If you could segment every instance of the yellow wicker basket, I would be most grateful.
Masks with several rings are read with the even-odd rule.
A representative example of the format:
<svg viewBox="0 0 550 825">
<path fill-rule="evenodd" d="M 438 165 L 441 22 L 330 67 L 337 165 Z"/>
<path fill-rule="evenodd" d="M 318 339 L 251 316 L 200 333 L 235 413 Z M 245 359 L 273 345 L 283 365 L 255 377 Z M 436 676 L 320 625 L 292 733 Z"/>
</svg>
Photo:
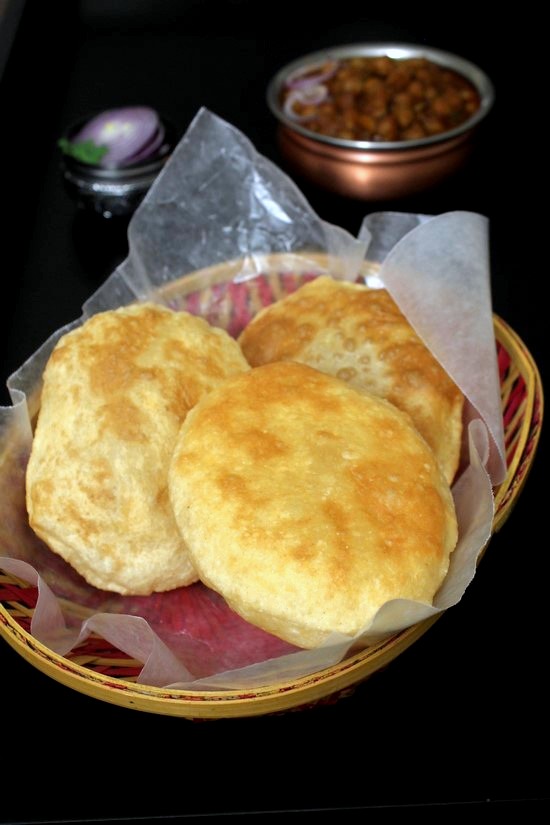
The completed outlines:
<svg viewBox="0 0 550 825">
<path fill-rule="evenodd" d="M 66 686 L 103 701 L 148 712 L 192 719 L 223 718 L 263 715 L 336 700 L 393 660 L 429 629 L 438 616 L 419 623 L 358 653 L 353 653 L 337 664 L 306 676 L 246 690 L 171 690 L 135 683 L 142 665 L 112 647 L 105 640 L 93 635 L 66 656 L 56 654 L 35 639 L 28 630 L 37 596 L 36 588 L 0 571 L 0 633 L 17 652 L 39 670 Z M 537 448 L 543 417 L 543 390 L 537 366 L 521 339 L 500 317 L 493 317 L 501 386 L 501 395 L 508 471 L 505 479 L 495 492 L 495 513 L 492 532 L 499 530 L 510 513 L 524 485 Z M 231 279 L 232 265 L 219 266 L 187 276 L 163 289 L 163 299 L 170 305 L 206 315 L 211 322 L 225 327 L 234 335 L 260 307 L 291 291 L 315 272 L 290 269 L 285 259 L 269 260 L 263 279 L 243 280 L 237 283 Z"/>
</svg>

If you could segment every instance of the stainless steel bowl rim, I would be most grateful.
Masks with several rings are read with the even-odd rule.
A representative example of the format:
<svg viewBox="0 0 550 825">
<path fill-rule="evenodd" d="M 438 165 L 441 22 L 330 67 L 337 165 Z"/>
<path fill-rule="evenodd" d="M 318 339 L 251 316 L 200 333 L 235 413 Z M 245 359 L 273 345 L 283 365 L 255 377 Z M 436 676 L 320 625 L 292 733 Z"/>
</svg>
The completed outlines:
<svg viewBox="0 0 550 825">
<path fill-rule="evenodd" d="M 107 195 L 111 197 L 118 197 L 125 196 L 134 192 L 143 192 L 150 188 L 158 174 L 159 170 L 149 174 L 137 176 L 131 179 L 125 180 L 113 180 L 85 177 L 74 173 L 70 170 L 66 169 L 64 175 L 67 181 L 78 188 L 82 192 L 95 195 Z"/>
<path fill-rule="evenodd" d="M 120 184 L 126 183 L 131 184 L 137 182 L 146 181 L 155 177 L 168 159 L 169 150 L 165 149 L 161 154 L 155 154 L 152 158 L 130 166 L 113 168 L 103 168 L 96 165 L 87 165 L 69 156 L 63 156 L 63 164 L 67 172 L 73 177 L 89 183 Z"/>
<path fill-rule="evenodd" d="M 494 103 L 495 93 L 492 82 L 483 70 L 469 60 L 453 53 L 433 47 L 397 42 L 376 42 L 371 43 L 349 44 L 322 49 L 300 57 L 282 67 L 274 76 L 268 85 L 267 92 L 267 103 L 274 116 L 284 125 L 307 138 L 337 147 L 380 152 L 409 149 L 449 140 L 474 128 L 485 118 Z M 310 130 L 298 121 L 285 115 L 279 104 L 279 95 L 286 79 L 292 71 L 330 59 L 341 59 L 358 56 L 372 57 L 387 56 L 397 59 L 423 57 L 437 64 L 458 72 L 475 85 L 480 95 L 480 106 L 474 115 L 459 126 L 436 135 L 414 140 L 398 141 L 358 141 L 335 138 Z"/>
</svg>

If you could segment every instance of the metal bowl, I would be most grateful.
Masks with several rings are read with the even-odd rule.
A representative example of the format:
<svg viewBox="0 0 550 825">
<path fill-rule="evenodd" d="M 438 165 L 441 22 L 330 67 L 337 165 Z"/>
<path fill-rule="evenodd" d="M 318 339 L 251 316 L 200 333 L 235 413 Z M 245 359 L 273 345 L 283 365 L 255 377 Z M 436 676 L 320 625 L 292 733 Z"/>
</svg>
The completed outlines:
<svg viewBox="0 0 550 825">
<path fill-rule="evenodd" d="M 494 102 L 494 88 L 488 76 L 478 67 L 469 61 L 452 53 L 425 46 L 396 43 L 368 43 L 334 47 L 304 56 L 283 67 L 270 81 L 267 91 L 267 103 L 278 122 L 277 138 L 281 152 L 292 171 L 329 190 L 363 200 L 378 200 L 398 198 L 427 189 L 458 170 L 469 156 L 473 148 L 473 139 L 481 122 L 485 119 Z M 457 127 L 425 138 L 395 141 L 346 140 L 325 135 L 311 130 L 285 113 L 281 104 L 281 94 L 289 74 L 331 59 L 341 59 L 359 56 L 372 57 L 387 56 L 394 59 L 423 58 L 458 73 L 471 82 L 479 93 L 480 105 L 473 115 Z"/>
<path fill-rule="evenodd" d="M 161 145 L 153 154 L 140 162 L 126 167 L 114 168 L 103 168 L 94 164 L 87 164 L 67 155 L 61 155 L 61 169 L 66 190 L 80 208 L 96 213 L 106 218 L 131 216 L 164 166 L 177 142 L 177 137 L 175 127 L 163 117 L 162 121 L 165 131 L 165 137 Z M 94 112 L 70 125 L 63 136 L 70 140 L 79 132 L 83 125 L 93 117 Z"/>
</svg>

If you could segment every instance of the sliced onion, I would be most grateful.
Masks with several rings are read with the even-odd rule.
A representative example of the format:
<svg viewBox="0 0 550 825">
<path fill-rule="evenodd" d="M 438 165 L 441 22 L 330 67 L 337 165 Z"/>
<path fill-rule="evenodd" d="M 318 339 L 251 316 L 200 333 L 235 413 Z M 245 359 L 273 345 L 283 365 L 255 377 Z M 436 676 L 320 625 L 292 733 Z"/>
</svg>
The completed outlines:
<svg viewBox="0 0 550 825">
<path fill-rule="evenodd" d="M 286 115 L 294 119 L 305 120 L 309 116 L 300 115 L 293 110 L 296 103 L 300 103 L 304 105 L 317 105 L 327 99 L 328 95 L 328 90 L 326 86 L 319 84 L 314 86 L 307 86 L 303 88 L 294 89 L 289 92 L 284 102 L 283 110 Z"/>
<path fill-rule="evenodd" d="M 101 160 L 99 165 L 105 168 L 114 168 L 126 165 L 150 143 L 154 140 L 155 136 L 159 130 L 160 122 L 159 117 L 156 111 L 146 106 L 136 106 L 107 110 L 92 118 L 73 139 L 74 143 L 89 140 L 100 146 L 107 146 L 108 150 Z"/>
<path fill-rule="evenodd" d="M 287 88 L 295 89 L 299 89 L 323 83 L 334 75 L 340 62 L 335 59 L 327 59 L 327 60 L 308 66 L 298 68 L 289 74 L 284 81 Z"/>
<path fill-rule="evenodd" d="M 161 146 L 164 140 L 166 131 L 163 125 L 160 123 L 158 128 L 148 143 L 145 144 L 137 153 L 126 160 L 125 165 L 131 165 L 137 163 L 150 157 L 157 152 L 157 151 Z"/>
</svg>

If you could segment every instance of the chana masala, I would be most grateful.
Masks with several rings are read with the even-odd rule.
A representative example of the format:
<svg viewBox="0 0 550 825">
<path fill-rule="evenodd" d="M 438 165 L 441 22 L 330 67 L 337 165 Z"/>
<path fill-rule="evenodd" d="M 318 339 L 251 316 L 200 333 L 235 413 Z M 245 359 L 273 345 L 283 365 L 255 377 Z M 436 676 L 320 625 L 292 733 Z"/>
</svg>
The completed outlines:
<svg viewBox="0 0 550 825">
<path fill-rule="evenodd" d="M 342 59 L 328 59 L 320 63 L 298 69 L 288 75 L 281 91 L 281 105 L 286 115 L 309 130 L 333 138 L 358 141 L 400 141 L 415 140 L 437 135 L 456 128 L 473 116 L 480 106 L 480 94 L 473 84 L 458 72 L 424 58 L 401 58 L 356 56 Z"/>
</svg>

